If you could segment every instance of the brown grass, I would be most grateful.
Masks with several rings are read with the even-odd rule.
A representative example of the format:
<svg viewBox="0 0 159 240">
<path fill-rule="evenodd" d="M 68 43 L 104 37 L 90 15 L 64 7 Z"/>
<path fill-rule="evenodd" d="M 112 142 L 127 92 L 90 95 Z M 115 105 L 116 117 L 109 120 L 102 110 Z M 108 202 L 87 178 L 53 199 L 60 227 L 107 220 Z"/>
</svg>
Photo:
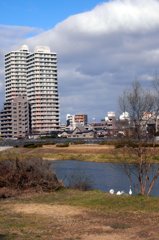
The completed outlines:
<svg viewBox="0 0 159 240">
<path fill-rule="evenodd" d="M 27 239 L 32 240 L 42 239 L 49 240 L 124 240 L 158 240 L 159 218 L 159 212 L 150 212 L 120 211 L 99 210 L 80 206 L 73 206 L 69 205 L 65 202 L 65 204 L 54 202 L 54 198 L 51 203 L 46 203 L 47 195 L 46 196 L 43 203 L 39 202 L 30 201 L 28 198 L 16 200 L 5 201 L 1 202 L 0 211 L 0 233 L 10 239 L 23 240 Z M 65 192 L 67 198 L 69 198 L 69 192 Z M 55 198 L 58 194 L 57 192 Z M 38 195 L 36 197 L 38 200 Z M 65 201 L 65 199 L 61 200 Z"/>
<path fill-rule="evenodd" d="M 43 147 L 31 148 L 21 148 L 23 147 L 16 148 L 6 151 L 3 155 L 7 154 L 8 155 L 17 156 L 17 155 L 22 157 L 23 158 L 33 158 L 37 157 L 42 158 L 46 160 L 77 160 L 86 161 L 107 162 L 134 162 L 135 156 L 129 152 L 128 151 L 126 155 L 125 149 L 121 148 L 117 148 L 117 149 L 112 145 L 106 145 L 90 144 L 72 145 L 70 143 L 69 147 L 58 147 L 55 145 L 44 145 Z M 152 161 L 158 163 L 159 159 L 159 148 L 152 149 L 150 148 L 149 154 Z M 5 157 L 4 155 L 3 158 Z"/>
<path fill-rule="evenodd" d="M 7 154 L 14 155 L 22 156 L 23 158 L 34 157 L 42 157 L 43 159 L 54 160 L 54 159 L 59 160 L 70 160 L 70 159 L 94 161 L 108 161 L 108 158 L 110 158 L 115 155 L 114 154 L 114 150 L 115 152 L 114 146 L 100 145 L 95 145 L 97 144 L 91 145 L 87 145 L 81 144 L 83 145 L 70 145 L 70 146 L 65 148 L 65 147 L 62 148 L 55 145 L 44 145 L 43 147 L 31 148 L 24 148 L 22 147 L 16 148 L 6 151 Z"/>
</svg>

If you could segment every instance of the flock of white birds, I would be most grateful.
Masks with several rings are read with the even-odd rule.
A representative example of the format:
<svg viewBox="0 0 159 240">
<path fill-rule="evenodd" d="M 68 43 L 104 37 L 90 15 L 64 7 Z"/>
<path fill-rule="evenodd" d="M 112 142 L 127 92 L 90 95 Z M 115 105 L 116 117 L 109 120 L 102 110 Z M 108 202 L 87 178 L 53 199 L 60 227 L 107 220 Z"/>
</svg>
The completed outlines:
<svg viewBox="0 0 159 240">
<path fill-rule="evenodd" d="M 122 195 L 126 193 L 123 191 L 117 191 L 116 194 L 114 189 L 110 189 L 109 193 L 111 194 Z M 132 190 L 130 185 L 129 194 L 130 195 L 132 195 Z"/>
</svg>

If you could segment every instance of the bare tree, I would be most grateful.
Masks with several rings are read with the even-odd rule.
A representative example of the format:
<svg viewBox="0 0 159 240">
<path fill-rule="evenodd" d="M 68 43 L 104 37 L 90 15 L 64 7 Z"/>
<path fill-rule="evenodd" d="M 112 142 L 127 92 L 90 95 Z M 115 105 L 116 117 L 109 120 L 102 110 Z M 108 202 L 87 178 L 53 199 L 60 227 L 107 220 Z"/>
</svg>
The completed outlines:
<svg viewBox="0 0 159 240">
<path fill-rule="evenodd" d="M 156 120 L 158 113 L 158 99 L 157 91 L 151 90 L 145 90 L 138 81 L 132 83 L 131 88 L 123 92 L 119 99 L 120 110 L 123 112 L 128 112 L 130 117 L 130 127 L 132 132 L 131 137 L 129 140 L 129 144 L 123 148 L 124 153 L 122 155 L 133 159 L 134 165 L 125 164 L 125 170 L 127 175 L 132 183 L 132 179 L 136 179 L 138 186 L 138 192 L 142 195 L 149 195 L 152 190 L 157 179 L 159 175 L 159 167 L 154 166 L 152 159 L 156 154 L 156 150 L 155 145 L 154 136 L 156 129 Z M 157 90 L 159 89 L 159 82 L 155 81 L 158 87 Z"/>
</svg>

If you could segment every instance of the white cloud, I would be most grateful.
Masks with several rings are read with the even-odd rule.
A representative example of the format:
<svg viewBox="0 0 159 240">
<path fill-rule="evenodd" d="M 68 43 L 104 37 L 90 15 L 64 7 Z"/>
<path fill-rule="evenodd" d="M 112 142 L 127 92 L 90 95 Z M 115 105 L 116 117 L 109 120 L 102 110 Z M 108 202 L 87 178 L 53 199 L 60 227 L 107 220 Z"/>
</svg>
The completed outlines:
<svg viewBox="0 0 159 240">
<path fill-rule="evenodd" d="M 4 53 L 7 49 L 7 51 L 12 50 L 13 50 L 15 46 L 17 49 L 17 45 L 18 45 L 25 39 L 31 36 L 33 36 L 38 33 L 38 34 L 43 30 L 31 27 L 22 26 L 18 26 L 2 25 L 0 23 L 0 51 Z"/>
<path fill-rule="evenodd" d="M 97 119 L 103 118 L 108 110 L 117 110 L 117 103 L 119 94 L 127 87 L 134 78 L 140 79 L 144 82 L 151 82 L 152 76 L 158 68 L 159 64 L 159 0 L 113 0 L 99 5 L 91 11 L 75 15 L 58 24 L 53 28 L 36 36 L 20 42 L 27 43 L 32 50 L 36 45 L 46 45 L 50 46 L 51 50 L 58 53 L 59 85 L 60 100 L 62 119 L 66 113 L 75 113 L 79 112 L 88 113 L 91 120 L 94 116 Z"/>
<path fill-rule="evenodd" d="M 115 0 L 105 3 L 101 4 L 91 11 L 86 13 L 76 15 L 67 19 L 63 28 L 66 31 L 76 32 L 78 28 L 81 33 L 91 34 L 89 33 L 96 34 L 94 33 L 101 34 L 110 33 L 118 31 L 133 31 L 140 30 L 142 31 L 151 29 L 156 27 L 159 23 L 158 13 L 159 7 L 158 1 L 154 0 L 148 0 L 150 1 L 142 0 Z"/>
</svg>

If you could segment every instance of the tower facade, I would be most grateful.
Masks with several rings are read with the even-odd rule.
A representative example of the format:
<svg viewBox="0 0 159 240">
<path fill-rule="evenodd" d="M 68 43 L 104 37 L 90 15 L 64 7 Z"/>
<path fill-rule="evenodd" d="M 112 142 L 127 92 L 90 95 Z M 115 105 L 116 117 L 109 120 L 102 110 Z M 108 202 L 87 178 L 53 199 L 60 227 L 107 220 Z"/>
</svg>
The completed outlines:
<svg viewBox="0 0 159 240">
<path fill-rule="evenodd" d="M 26 97 L 26 77 L 27 73 L 26 60 L 29 53 L 28 47 L 25 45 L 24 45 L 17 51 L 13 51 L 5 55 L 5 94 L 6 102 L 10 101 L 17 97 L 21 95 L 25 95 Z"/>
<path fill-rule="evenodd" d="M 31 125 L 33 134 L 44 133 L 48 133 L 52 131 L 58 130 L 59 126 L 59 103 L 58 90 L 57 67 L 57 58 L 56 53 L 51 53 L 49 47 L 37 47 L 34 53 L 29 54 L 27 57 L 27 95 L 31 110 Z"/>
</svg>

